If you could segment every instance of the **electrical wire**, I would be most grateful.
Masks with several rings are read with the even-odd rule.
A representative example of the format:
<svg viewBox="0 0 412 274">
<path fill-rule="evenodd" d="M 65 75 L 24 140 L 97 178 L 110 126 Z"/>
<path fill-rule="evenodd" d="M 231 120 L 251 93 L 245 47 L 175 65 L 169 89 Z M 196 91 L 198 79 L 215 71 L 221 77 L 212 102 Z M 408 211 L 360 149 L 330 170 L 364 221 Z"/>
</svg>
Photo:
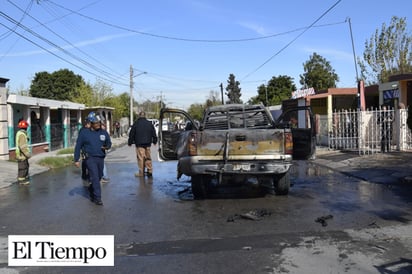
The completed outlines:
<svg viewBox="0 0 412 274">
<path fill-rule="evenodd" d="M 336 2 L 327 10 L 312 23 L 312 24 L 307 27 L 300 33 L 288 43 L 283 47 L 279 50 L 273 55 L 254 70 L 247 74 L 243 79 L 245 79 L 257 71 L 268 63 L 275 57 L 285 50 L 287 48 L 294 42 L 311 28 L 321 19 L 328 13 L 336 6 L 342 1 L 340 0 L 339 0 Z"/>
<path fill-rule="evenodd" d="M 269 62 L 287 48 L 302 35 L 311 28 L 335 25 L 344 23 L 347 21 L 318 25 L 314 25 L 338 4 L 341 0 L 338 1 L 309 26 L 296 29 L 280 33 L 264 36 L 239 39 L 225 39 L 221 40 L 211 39 L 195 39 L 175 37 L 164 35 L 159 35 L 151 33 L 139 31 L 125 27 L 120 26 L 97 19 L 83 14 L 77 11 L 69 9 L 50 0 L 46 2 L 70 12 L 62 17 L 57 18 L 53 21 L 63 18 L 71 14 L 75 14 L 90 20 L 115 28 L 139 34 L 158 38 L 190 42 L 219 43 L 243 42 L 266 39 L 301 31 L 301 33 L 299 34 L 286 45 L 272 56 L 256 69 L 242 78 L 245 79 L 257 71 Z M 78 61 L 111 78 L 112 74 L 100 69 L 95 66 L 68 53 L 62 48 L 52 43 L 53 46 L 67 54 Z M 62 60 L 71 64 L 95 76 L 100 77 L 96 74 L 82 68 L 42 47 L 24 36 L 23 38 L 36 45 Z M 92 59 L 98 62 L 98 61 L 86 53 L 82 51 L 60 36 L 48 28 L 46 28 L 78 50 Z M 104 79 L 113 83 L 128 86 L 125 84 L 121 83 L 116 80 L 112 80 Z M 218 86 L 208 87 L 209 88 L 218 88 Z M 15 23 L 16 25 L 15 30 L 19 24 Z M 44 28 L 45 24 L 40 23 Z M 164 79 L 160 81 L 168 82 Z M 243 80 L 238 82 L 244 83 Z M 150 73 L 150 75 L 154 75 L 154 73 Z M 35 36 L 39 38 L 38 36 L 32 33 Z M 102 65 L 106 67 L 105 65 L 99 62 Z M 34 19 L 38 22 L 40 21 Z M 16 32 L 16 34 L 21 35 Z"/>
<path fill-rule="evenodd" d="M 323 27 L 335 25 L 342 24 L 346 23 L 346 20 L 337 22 L 320 25 L 314 25 L 335 7 L 342 0 L 339 0 L 333 5 L 317 19 L 313 23 L 306 27 L 303 27 L 275 34 L 264 36 L 248 38 L 236 39 L 194 39 L 178 37 L 174 37 L 165 35 L 160 35 L 136 30 L 114 24 L 106 22 L 105 21 L 88 16 L 81 13 L 65 7 L 52 1 L 48 1 L 48 2 L 72 13 L 101 24 L 105 25 L 122 30 L 139 34 L 158 38 L 181 41 L 190 42 L 217 43 L 243 42 L 259 40 L 271 38 L 278 36 L 289 34 L 299 31 L 301 31 L 298 35 L 263 63 L 254 70 L 246 75 L 241 82 L 257 71 L 268 63 L 287 48 L 301 36 L 310 29 L 313 28 Z"/>
<path fill-rule="evenodd" d="M 18 22 L 18 24 L 21 24 L 28 13 L 31 9 L 33 5 L 33 0 L 31 0 L 24 11 L 22 16 Z M 0 41 L 4 40 L 5 39 L 11 35 L 18 27 L 18 25 L 15 25 L 15 26 L 11 32 L 10 30 L 0 35 Z M 17 43 L 18 41 L 18 39 L 16 39 L 14 43 L 0 56 L 0 61 L 12 50 Z"/>
<path fill-rule="evenodd" d="M 76 14 L 82 17 L 95 22 L 118 29 L 142 35 L 171 40 L 183 41 L 188 42 L 216 43 L 221 43 L 242 42 L 253 41 L 271 38 L 292 33 L 298 31 L 307 29 L 309 27 L 303 27 L 292 30 L 287 31 L 280 33 L 264 36 L 247 38 L 235 39 L 197 39 L 178 37 L 169 36 L 165 35 L 161 35 L 140 31 L 110 23 L 105 21 L 88 16 L 73 10 L 65 7 L 52 1 L 47 2 L 70 12 L 71 13 Z M 332 23 L 316 26 L 311 25 L 310 27 L 323 27 L 333 25 L 346 23 L 344 22 L 335 22 L 337 23 Z"/>
<path fill-rule="evenodd" d="M 28 14 L 27 15 L 42 26 L 55 35 L 71 46 L 83 54 L 101 65 L 110 70 L 111 70 L 111 68 L 102 63 L 98 60 L 79 48 L 63 37 L 48 27 L 32 16 Z M 104 71 L 103 73 L 110 77 L 115 77 L 115 78 L 119 77 L 118 75 L 114 75 L 110 73 Z M 7 2 L 9 2 L 14 6 L 21 11 L 23 11 L 22 9 L 10 1 Z M 93 66 L 96 68 L 98 67 Z"/>
<path fill-rule="evenodd" d="M 47 49 L 39 44 L 19 33 L 6 25 L 0 22 L 0 24 L 22 38 L 40 48 L 51 54 L 56 57 L 84 71 L 97 77 L 108 81 L 112 83 L 127 86 L 127 85 L 123 83 L 112 79 L 116 79 L 114 77 L 111 79 L 102 77 L 99 75 L 89 70 L 85 69 L 78 65 L 62 57 L 48 49 Z M 62 52 L 70 56 L 80 62 L 88 66 L 90 66 L 101 73 L 106 74 L 108 73 L 100 70 L 96 67 L 77 57 L 55 44 L 48 40 L 21 24 L 19 24 L 19 27 L 33 35 L 38 38 L 53 46 Z M 16 24 L 17 22 L 12 18 L 7 15 L 0 10 L 0 15 L 11 23 Z"/>
<path fill-rule="evenodd" d="M 62 24 L 64 26 L 72 32 L 72 33 L 77 34 L 81 32 L 84 32 L 85 29 L 81 26 L 80 29 L 68 19 L 67 18 L 68 23 L 64 19 L 69 16 L 73 14 L 72 12 L 61 14 L 59 12 L 61 9 L 51 5 L 38 5 L 44 9 L 46 13 L 47 13 L 54 18 L 45 22 L 41 25 L 47 25 L 56 21 L 60 21 Z M 80 11 L 89 8 L 94 5 L 104 0 L 96 0 L 96 1 L 86 4 L 83 6 L 77 9 L 77 11 Z M 109 67 L 89 55 L 88 54 L 89 57 L 108 69 L 110 70 L 108 71 L 113 71 L 113 67 Z M 118 72 L 115 72 L 115 74 L 121 75 L 119 78 L 123 78 L 125 81 L 129 81 L 125 78 L 122 77 L 125 75 L 122 75 Z M 91 46 L 96 49 L 93 45 L 93 44 L 88 45 Z M 92 34 L 87 34 L 88 37 Z M 42 3 L 49 3 L 46 1 Z M 66 22 L 66 24 L 63 24 L 63 22 Z"/>
<path fill-rule="evenodd" d="M 17 26 L 22 23 L 24 19 L 28 14 L 28 13 L 31 9 L 33 5 L 33 0 L 30 1 L 30 2 L 24 11 L 22 9 L 23 13 L 23 14 L 18 22 L 13 29 L 13 31 L 8 31 L 5 33 L 0 35 L 0 41 L 1 41 L 10 36 L 13 32 L 15 30 L 19 27 Z"/>
</svg>

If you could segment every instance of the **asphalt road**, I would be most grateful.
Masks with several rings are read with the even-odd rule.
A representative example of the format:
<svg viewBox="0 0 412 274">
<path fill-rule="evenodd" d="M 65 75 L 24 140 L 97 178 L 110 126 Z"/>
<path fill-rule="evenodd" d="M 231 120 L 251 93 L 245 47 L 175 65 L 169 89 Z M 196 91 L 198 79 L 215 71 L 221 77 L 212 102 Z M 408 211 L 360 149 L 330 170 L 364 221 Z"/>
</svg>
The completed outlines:
<svg viewBox="0 0 412 274">
<path fill-rule="evenodd" d="M 221 189 L 209 200 L 192 200 L 189 177 L 176 181 L 176 162 L 164 162 L 154 161 L 154 175 L 152 179 L 133 177 L 137 169 L 133 148 L 122 146 L 111 152 L 106 160 L 111 181 L 102 186 L 104 206 L 96 206 L 90 202 L 80 179 L 80 170 L 73 167 L 50 171 L 34 176 L 30 186 L 13 185 L 7 188 L 0 189 L 0 229 L 0 272 L 17 273 L 392 273 L 412 273 L 412 228 L 410 224 L 412 208 L 412 191 L 410 187 L 394 186 L 370 183 L 306 161 L 296 162 L 292 171 L 292 187 L 289 196 L 262 195 L 254 189 L 245 189 L 234 195 L 229 189 Z M 61 235 L 115 235 L 115 267 L 7 267 L 7 236 L 12 234 Z"/>
</svg>

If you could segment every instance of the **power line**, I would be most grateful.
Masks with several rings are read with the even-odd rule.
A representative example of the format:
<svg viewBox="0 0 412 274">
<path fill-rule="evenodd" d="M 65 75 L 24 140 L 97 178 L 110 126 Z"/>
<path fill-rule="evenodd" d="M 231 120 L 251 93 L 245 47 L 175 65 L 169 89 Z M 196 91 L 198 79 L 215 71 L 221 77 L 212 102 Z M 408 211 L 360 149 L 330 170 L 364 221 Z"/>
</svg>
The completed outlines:
<svg viewBox="0 0 412 274">
<path fill-rule="evenodd" d="M 18 24 L 16 24 L 12 31 L 8 31 L 0 36 L 0 41 L 6 38 L 12 34 L 14 30 L 16 30 L 19 24 L 22 23 L 24 19 L 33 5 L 33 1 L 30 1 L 30 2 L 26 8 L 23 12 L 23 14 L 20 19 L 18 23 Z"/>
<path fill-rule="evenodd" d="M 21 37 L 27 41 L 42 49 L 56 57 L 82 70 L 99 78 L 101 78 L 113 83 L 121 85 L 127 85 L 124 83 L 118 82 L 117 80 L 113 80 L 106 78 L 100 76 L 88 70 L 83 68 L 68 60 L 54 53 L 50 50 L 33 41 L 4 24 L 0 22 L 0 24 L 17 35 Z M 90 64 L 68 52 L 62 48 L 48 40 L 21 24 L 19 24 L 19 27 L 30 33 L 38 38 L 55 47 L 64 53 L 84 64 L 94 67 L 95 71 L 97 69 L 99 69 L 94 66 Z M 0 12 L 0 16 L 1 16 L 7 20 L 16 25 L 16 21 L 1 11 Z M 114 76 L 113 79 L 115 79 Z"/>
<path fill-rule="evenodd" d="M 75 14 L 82 17 L 95 22 L 112 27 L 118 29 L 130 32 L 153 37 L 165 39 L 182 41 L 189 42 L 221 43 L 236 42 L 243 42 L 266 39 L 271 38 L 282 35 L 293 33 L 299 31 L 303 31 L 298 35 L 294 39 L 281 49 L 272 56 L 256 69 L 250 73 L 245 76 L 244 79 L 248 77 L 255 72 L 265 65 L 288 47 L 308 30 L 311 28 L 319 27 L 323 27 L 341 24 L 345 24 L 347 20 L 338 22 L 325 24 L 321 25 L 314 25 L 322 18 L 340 2 L 341 0 L 338 1 L 309 26 L 305 27 L 298 28 L 280 33 L 265 36 L 248 38 L 236 39 L 194 39 L 161 35 L 145 32 L 140 31 L 133 29 L 121 26 L 98 19 L 91 17 L 74 10 L 65 7 L 50 0 L 46 2 L 70 12 L 70 14 Z"/>
<path fill-rule="evenodd" d="M 118 29 L 142 35 L 171 40 L 190 42 L 216 43 L 245 42 L 266 39 L 288 34 L 312 27 L 322 27 L 334 25 L 341 24 L 345 23 L 345 21 L 341 22 L 332 23 L 316 26 L 303 27 L 292 30 L 270 35 L 264 36 L 247 38 L 235 39 L 197 39 L 178 37 L 163 35 L 156 34 L 145 32 L 140 31 L 110 23 L 102 20 L 91 17 L 70 9 L 63 6 L 52 1 L 47 2 L 57 6 L 72 13 L 101 24 L 109 26 Z"/>
<path fill-rule="evenodd" d="M 24 11 L 22 16 L 21 17 L 20 21 L 19 19 L 19 24 L 21 23 L 31 9 L 33 4 L 33 1 L 30 1 L 30 2 Z M 18 25 L 16 24 L 12 31 L 7 31 L 1 35 L 0 36 L 0 42 L 8 37 L 17 29 Z M 4 54 L 0 56 L 0 61 L 10 52 L 17 43 L 18 41 L 18 39 L 16 39 L 14 43 L 4 52 Z"/>
<path fill-rule="evenodd" d="M 320 16 L 310 25 L 307 27 L 300 33 L 288 43 L 273 55 L 263 63 L 254 70 L 246 75 L 243 79 L 247 78 L 248 77 L 257 71 L 264 66 L 283 51 L 287 48 L 301 36 L 307 31 L 311 28 L 322 18 L 334 8 L 341 0 L 339 0 L 336 2 L 327 10 Z"/>
<path fill-rule="evenodd" d="M 61 39 L 72 47 L 76 49 L 88 57 L 106 68 L 110 70 L 111 68 L 102 63 L 98 60 L 79 48 L 63 37 L 54 31 L 38 20 L 32 16 L 28 14 L 27 15 L 38 23 L 43 27 L 45 28 Z M 114 75 L 105 71 L 102 70 L 101 72 L 109 77 L 119 77 L 116 75 Z M 23 11 L 22 9 L 13 3 L 9 0 L 8 2 L 9 2 L 14 6 L 21 11 Z M 99 69 L 95 66 L 91 64 L 90 65 L 94 67 L 98 70 Z"/>
<path fill-rule="evenodd" d="M 346 21 L 314 26 L 317 22 L 342 0 L 339 0 L 326 12 L 309 26 L 271 35 L 250 38 L 238 39 L 226 39 L 222 40 L 208 39 L 194 39 L 174 37 L 165 35 L 160 35 L 139 31 L 109 23 L 102 20 L 96 19 L 73 10 L 64 7 L 51 1 L 46 1 L 43 3 L 50 3 L 62 9 L 69 11 L 70 13 L 60 18 L 66 17 L 71 14 L 76 14 L 90 20 L 115 28 L 139 34 L 158 38 L 176 40 L 188 42 L 203 42 L 216 43 L 225 42 L 223 43 L 232 42 L 243 42 L 257 40 L 266 39 L 299 31 L 303 31 L 289 43 L 266 61 L 254 71 L 243 78 L 245 79 L 265 65 L 289 46 L 302 35 L 311 28 L 328 26 L 346 23 Z M 76 59 L 80 62 L 111 78 L 111 77 L 115 75 L 105 71 L 69 53 L 59 46 L 52 43 L 56 48 Z M 55 56 L 73 65 L 75 64 L 72 63 L 33 42 L 27 38 L 23 38 L 25 39 L 50 53 Z M 53 33 L 92 59 L 98 62 L 97 60 L 88 55 L 54 32 L 49 29 Z M 109 80 L 107 81 L 125 86 L 128 84 L 121 83 L 116 80 Z M 81 68 L 75 65 L 77 67 L 91 74 L 101 78 L 101 77 L 87 70 Z M 216 88 L 216 86 L 212 86 L 211 88 Z M 46 24 L 39 23 L 43 26 Z M 195 81 L 203 81 L 201 80 L 192 80 Z M 240 81 L 241 83 L 245 83 L 244 81 Z M 105 65 L 99 62 L 102 65 L 106 67 Z M 15 32 L 20 36 L 22 35 Z M 153 75 L 154 73 L 149 74 Z"/>
</svg>

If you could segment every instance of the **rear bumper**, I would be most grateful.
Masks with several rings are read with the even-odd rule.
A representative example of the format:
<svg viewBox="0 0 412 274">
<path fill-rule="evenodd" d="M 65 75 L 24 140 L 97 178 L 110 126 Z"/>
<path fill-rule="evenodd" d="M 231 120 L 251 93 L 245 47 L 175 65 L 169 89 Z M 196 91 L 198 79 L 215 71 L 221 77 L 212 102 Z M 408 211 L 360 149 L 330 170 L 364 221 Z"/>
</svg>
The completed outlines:
<svg viewBox="0 0 412 274">
<path fill-rule="evenodd" d="M 260 159 L 252 161 L 250 160 L 230 160 L 225 164 L 222 160 L 218 161 L 214 161 L 201 159 L 197 156 L 195 157 L 184 157 L 179 159 L 179 171 L 188 176 L 205 174 L 216 175 L 249 175 L 253 176 L 282 174 L 289 171 L 291 164 L 292 157 L 287 157 L 284 159 Z"/>
</svg>

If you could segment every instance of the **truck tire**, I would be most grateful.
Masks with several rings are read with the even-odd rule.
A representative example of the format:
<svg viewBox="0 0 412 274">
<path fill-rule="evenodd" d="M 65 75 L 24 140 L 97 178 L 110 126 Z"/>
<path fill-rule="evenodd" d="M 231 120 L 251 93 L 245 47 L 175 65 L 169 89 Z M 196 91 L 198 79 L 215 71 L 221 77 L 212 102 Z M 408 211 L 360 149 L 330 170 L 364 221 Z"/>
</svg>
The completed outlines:
<svg viewBox="0 0 412 274">
<path fill-rule="evenodd" d="M 210 176 L 202 175 L 195 175 L 191 177 L 191 183 L 192 191 L 194 199 L 205 199 L 207 196 L 208 189 L 207 187 L 209 182 L 208 177 Z"/>
<path fill-rule="evenodd" d="M 275 177 L 274 182 L 274 190 L 276 195 L 287 195 L 289 191 L 290 187 L 290 176 L 289 172 L 286 172 Z"/>
</svg>

